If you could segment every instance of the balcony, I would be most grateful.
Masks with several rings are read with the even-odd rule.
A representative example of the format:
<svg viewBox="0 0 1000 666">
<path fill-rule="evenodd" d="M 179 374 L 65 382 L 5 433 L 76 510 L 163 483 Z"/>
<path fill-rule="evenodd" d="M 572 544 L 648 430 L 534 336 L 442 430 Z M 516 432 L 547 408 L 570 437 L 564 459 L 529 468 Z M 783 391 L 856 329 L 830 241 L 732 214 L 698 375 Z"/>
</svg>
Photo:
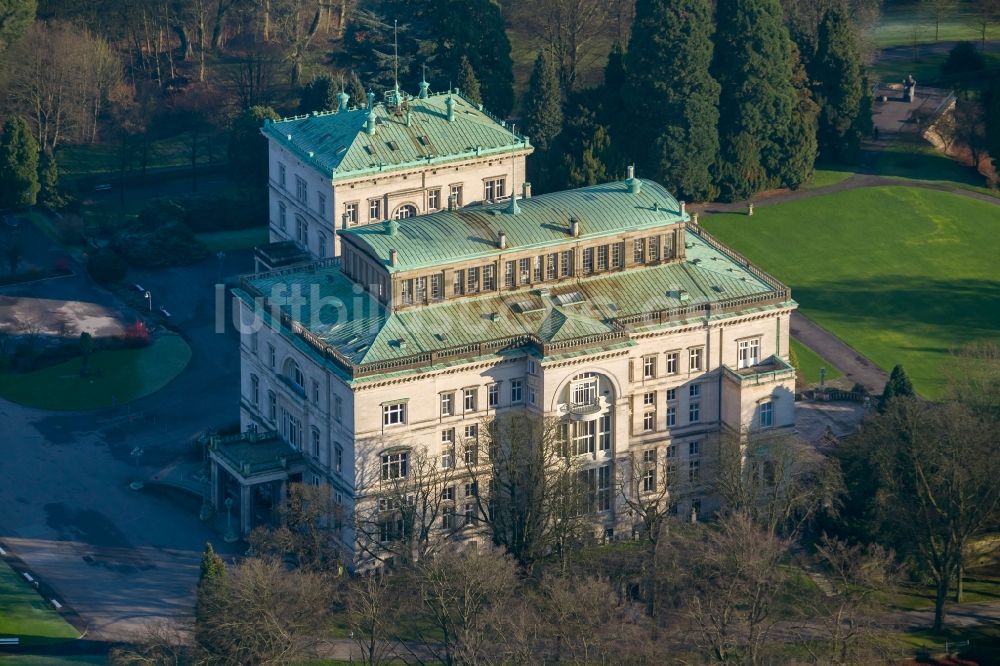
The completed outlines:
<svg viewBox="0 0 1000 666">
<path fill-rule="evenodd" d="M 741 386 L 764 385 L 786 380 L 795 381 L 795 368 L 779 357 L 772 356 L 762 362 L 745 368 L 735 369 L 724 364 L 723 368 L 726 378 Z"/>
<path fill-rule="evenodd" d="M 590 421 L 597 420 L 605 412 L 608 405 L 607 399 L 603 396 L 599 396 L 584 402 L 576 403 L 562 403 L 557 406 L 557 412 L 559 416 L 567 416 L 574 421 Z"/>
</svg>

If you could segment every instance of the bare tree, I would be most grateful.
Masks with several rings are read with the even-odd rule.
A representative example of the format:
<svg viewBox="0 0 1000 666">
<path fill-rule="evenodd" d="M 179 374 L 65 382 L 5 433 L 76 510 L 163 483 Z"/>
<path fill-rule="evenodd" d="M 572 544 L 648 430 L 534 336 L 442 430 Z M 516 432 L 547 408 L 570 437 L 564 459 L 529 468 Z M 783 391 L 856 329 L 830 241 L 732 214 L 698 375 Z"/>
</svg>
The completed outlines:
<svg viewBox="0 0 1000 666">
<path fill-rule="evenodd" d="M 987 148 L 985 120 L 983 109 L 979 100 L 965 99 L 960 98 L 956 102 L 954 111 L 955 143 L 968 149 L 972 162 L 972 166 L 978 170 L 982 159 L 986 156 Z"/>
<path fill-rule="evenodd" d="M 343 509 L 335 500 L 329 485 L 314 486 L 300 483 L 289 484 L 287 493 L 277 508 L 278 527 L 260 526 L 251 533 L 249 542 L 255 554 L 293 560 L 297 567 L 310 571 L 321 572 L 337 571 L 342 561 L 342 539 Z"/>
<path fill-rule="evenodd" d="M 972 10 L 969 15 L 970 19 L 977 30 L 980 34 L 981 44 L 981 48 L 985 48 L 985 45 L 989 28 L 1000 20 L 1000 0 L 972 0 Z"/>
<path fill-rule="evenodd" d="M 682 494 L 680 483 L 675 487 L 668 483 L 667 470 L 660 462 L 658 452 L 653 448 L 650 455 L 645 452 L 628 451 L 624 464 L 619 464 L 617 471 L 618 494 L 625 506 L 626 514 L 635 519 L 638 535 L 649 542 L 655 548 L 663 523 L 677 506 Z"/>
<path fill-rule="evenodd" d="M 941 22 L 954 14 L 957 4 L 955 0 L 921 0 L 919 11 L 922 13 L 926 21 L 934 26 L 934 42 L 939 41 L 939 34 Z"/>
<path fill-rule="evenodd" d="M 190 662 L 192 651 L 182 626 L 172 622 L 160 621 L 147 623 L 143 630 L 133 637 L 128 644 L 115 647 L 110 651 L 108 662 L 114 666 L 179 666 Z"/>
<path fill-rule="evenodd" d="M 361 652 L 362 663 L 372 666 L 376 666 L 390 662 L 395 654 L 393 647 L 393 628 L 396 615 L 398 589 L 393 588 L 393 582 L 387 574 L 377 573 L 352 580 L 348 587 L 347 602 L 347 619 L 353 637 Z"/>
</svg>

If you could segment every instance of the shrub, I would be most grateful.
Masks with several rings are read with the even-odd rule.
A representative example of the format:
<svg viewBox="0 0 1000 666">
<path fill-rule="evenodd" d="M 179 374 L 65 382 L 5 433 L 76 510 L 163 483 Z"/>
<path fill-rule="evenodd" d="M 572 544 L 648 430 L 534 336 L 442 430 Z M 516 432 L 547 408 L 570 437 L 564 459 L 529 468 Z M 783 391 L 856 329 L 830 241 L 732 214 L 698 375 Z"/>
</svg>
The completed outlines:
<svg viewBox="0 0 1000 666">
<path fill-rule="evenodd" d="M 124 256 L 130 264 L 150 268 L 158 268 L 193 263 L 207 256 L 207 248 L 195 239 L 190 228 L 181 221 L 184 215 L 184 208 L 176 202 L 163 201 L 162 205 L 144 209 L 136 219 L 127 221 L 125 226 L 117 231 L 112 241 L 113 247 Z"/>
<path fill-rule="evenodd" d="M 110 251 L 101 251 L 88 256 L 87 269 L 95 281 L 102 284 L 106 284 L 121 281 L 125 276 L 127 269 L 126 263 L 117 253 Z"/>
<path fill-rule="evenodd" d="M 150 345 L 150 335 L 145 322 L 138 320 L 126 328 L 122 336 L 122 340 L 125 347 L 132 348 L 144 347 Z"/>
</svg>

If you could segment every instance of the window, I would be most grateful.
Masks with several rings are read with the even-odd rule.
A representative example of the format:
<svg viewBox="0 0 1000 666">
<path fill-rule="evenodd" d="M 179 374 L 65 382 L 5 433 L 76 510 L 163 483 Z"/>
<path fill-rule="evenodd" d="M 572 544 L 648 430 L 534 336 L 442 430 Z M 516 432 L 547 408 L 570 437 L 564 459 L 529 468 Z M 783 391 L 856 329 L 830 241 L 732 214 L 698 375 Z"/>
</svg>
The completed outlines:
<svg viewBox="0 0 1000 666">
<path fill-rule="evenodd" d="M 586 373 L 578 377 L 578 379 L 571 383 L 571 394 L 573 405 L 588 405 L 594 403 L 597 399 L 597 380 L 593 373 Z"/>
<path fill-rule="evenodd" d="M 597 248 L 597 270 L 602 271 L 608 268 L 608 245 L 602 245 Z"/>
<path fill-rule="evenodd" d="M 503 198 L 505 195 L 505 178 L 496 178 L 494 179 L 489 179 L 484 182 L 484 201 L 492 201 Z"/>
<path fill-rule="evenodd" d="M 651 379 L 656 377 L 656 356 L 648 356 L 643 358 L 643 375 L 644 379 Z"/>
<path fill-rule="evenodd" d="M 443 299 L 443 278 L 439 273 L 431 276 L 430 280 L 431 288 L 431 299 L 436 301 Z"/>
<path fill-rule="evenodd" d="M 286 188 L 286 167 L 283 163 L 279 163 L 279 183 L 282 188 Z"/>
<path fill-rule="evenodd" d="M 616 243 L 612 245 L 612 268 L 617 269 L 623 267 L 624 242 L 620 243 Z"/>
<path fill-rule="evenodd" d="M 596 421 L 580 421 L 573 424 L 573 450 L 575 455 L 592 454 L 595 452 L 597 438 L 596 437 Z"/>
<path fill-rule="evenodd" d="M 668 459 L 673 459 L 677 457 L 677 445 L 671 445 L 667 447 L 667 455 L 666 453 Z"/>
<path fill-rule="evenodd" d="M 773 424 L 773 403 L 769 402 L 765 402 L 760 405 L 760 428 L 770 428 Z"/>
<path fill-rule="evenodd" d="M 689 423 L 695 423 L 700 421 L 700 403 L 696 402 L 692 402 L 689 406 Z"/>
<path fill-rule="evenodd" d="M 278 220 L 280 230 L 285 230 L 287 226 L 287 207 L 284 202 L 278 202 Z"/>
<path fill-rule="evenodd" d="M 405 219 L 417 216 L 417 213 L 416 207 L 410 204 L 405 204 L 396 209 L 395 216 L 394 214 L 395 219 Z"/>
<path fill-rule="evenodd" d="M 281 420 L 282 432 L 287 442 L 297 450 L 301 450 L 302 440 L 302 428 L 301 421 L 286 410 L 282 409 L 282 418 Z"/>
<path fill-rule="evenodd" d="M 612 484 L 611 477 L 611 465 L 605 465 L 598 468 L 597 491 L 596 503 L 598 511 L 607 511 L 611 509 Z"/>
<path fill-rule="evenodd" d="M 610 450 L 612 438 L 612 427 L 611 414 L 606 412 L 599 421 L 598 441 L 599 450 L 604 451 Z"/>
<path fill-rule="evenodd" d="M 689 456 L 696 457 L 700 455 L 700 441 L 694 441 L 689 443 Z"/>
<path fill-rule="evenodd" d="M 326 249 L 327 245 L 326 236 L 321 233 L 318 236 L 318 256 L 322 258 L 326 256 Z"/>
<path fill-rule="evenodd" d="M 474 443 L 478 442 L 478 424 L 471 424 L 465 426 L 464 433 L 464 437 L 467 442 L 472 442 Z"/>
<path fill-rule="evenodd" d="M 320 432 L 317 428 L 313 427 L 311 431 L 312 449 L 311 454 L 313 458 L 318 460 L 320 453 L 320 443 L 321 437 Z"/>
<path fill-rule="evenodd" d="M 468 271 L 468 293 L 473 294 L 480 292 L 480 268 L 470 268 Z"/>
<path fill-rule="evenodd" d="M 515 261 L 508 261 L 505 265 L 505 286 L 508 288 L 513 288 L 515 285 Z"/>
<path fill-rule="evenodd" d="M 671 427 L 675 426 L 676 422 L 676 406 L 668 406 L 667 411 L 667 421 L 666 423 L 667 427 Z"/>
<path fill-rule="evenodd" d="M 689 385 L 689 397 L 695 398 L 700 396 L 700 384 L 697 383 Z"/>
<path fill-rule="evenodd" d="M 453 468 L 455 464 L 455 432 L 453 427 L 442 431 L 441 438 L 441 466 L 445 469 Z"/>
<path fill-rule="evenodd" d="M 652 237 L 648 239 L 647 245 L 648 259 L 651 263 L 659 260 L 659 237 Z"/>
<path fill-rule="evenodd" d="M 499 384 L 491 384 L 487 386 L 488 396 L 488 404 L 487 402 L 489 408 L 496 408 L 499 403 L 499 396 L 500 392 L 499 388 Z"/>
<path fill-rule="evenodd" d="M 381 219 L 381 200 L 377 199 L 373 199 L 369 201 L 369 219 L 376 221 Z"/>
<path fill-rule="evenodd" d="M 354 225 L 358 223 L 358 202 L 352 202 L 345 205 L 345 212 L 347 216 L 347 220 L 349 224 Z"/>
<path fill-rule="evenodd" d="M 276 351 L 274 345 L 268 342 L 269 364 L 272 369 L 276 366 Z"/>
<path fill-rule="evenodd" d="M 394 452 L 381 455 L 381 476 L 382 480 L 388 480 L 402 478 L 406 477 L 408 473 L 408 452 Z"/>
<path fill-rule="evenodd" d="M 643 406 L 655 405 L 655 392 L 648 392 L 643 394 Z"/>
<path fill-rule="evenodd" d="M 527 362 L 527 370 L 528 374 L 535 375 L 537 374 L 537 365 L 535 361 L 530 358 Z"/>
<path fill-rule="evenodd" d="M 334 413 L 335 419 L 338 423 L 341 423 L 343 418 L 343 402 L 342 398 L 336 396 L 335 401 L 335 409 Z"/>
<path fill-rule="evenodd" d="M 325 215 L 326 209 L 326 196 L 322 193 L 317 193 L 318 201 L 318 211 L 321 215 Z"/>
<path fill-rule="evenodd" d="M 467 434 L 466 437 L 468 442 L 474 442 L 464 444 L 464 461 L 466 465 L 474 465 L 478 463 L 478 445 L 474 443 L 475 439 L 470 439 Z M 467 432 L 468 434 L 468 426 L 467 428 Z"/>
<path fill-rule="evenodd" d="M 268 417 L 270 421 L 275 422 L 277 421 L 277 398 L 276 394 L 272 391 L 268 391 Z"/>
<path fill-rule="evenodd" d="M 644 467 L 641 480 L 643 492 L 652 492 L 657 489 L 656 476 L 657 470 L 656 449 L 643 451 L 643 459 Z"/>
<path fill-rule="evenodd" d="M 543 281 L 543 260 L 542 256 L 536 256 L 532 258 L 533 268 L 533 279 L 535 283 Z"/>
<path fill-rule="evenodd" d="M 645 238 L 634 239 L 634 263 L 641 264 L 645 263 Z"/>
<path fill-rule="evenodd" d="M 403 280 L 401 283 L 401 299 L 404 304 L 413 304 L 413 280 Z"/>
<path fill-rule="evenodd" d="M 572 251 L 564 251 L 560 253 L 560 277 L 566 277 L 571 274 L 572 266 Z"/>
<path fill-rule="evenodd" d="M 335 446 L 334 466 L 337 473 L 343 473 L 343 448 L 339 444 Z"/>
<path fill-rule="evenodd" d="M 383 405 L 383 426 L 388 426 L 401 424 L 405 424 L 406 420 L 406 403 L 400 402 Z"/>
<path fill-rule="evenodd" d="M 557 272 L 558 254 L 548 254 L 546 260 L 546 279 L 551 280 L 555 280 L 557 277 Z"/>
<path fill-rule="evenodd" d="M 476 497 L 478 494 L 478 486 L 477 482 L 472 482 L 464 483 L 464 497 Z"/>
<path fill-rule="evenodd" d="M 308 222 L 304 219 L 296 215 L 296 240 L 308 247 Z"/>
<path fill-rule="evenodd" d="M 474 412 L 477 408 L 477 389 L 473 388 L 463 389 L 463 407 L 465 412 Z"/>
<path fill-rule="evenodd" d="M 591 274 L 594 270 L 594 248 L 587 248 L 583 250 L 582 262 L 584 274 Z"/>
<path fill-rule="evenodd" d="M 671 388 L 666 391 L 666 397 L 668 402 L 676 401 L 676 388 Z"/>
<path fill-rule="evenodd" d="M 433 189 L 428 192 L 428 198 L 427 200 L 429 209 L 436 209 L 440 208 L 440 203 L 441 189 Z"/>
<path fill-rule="evenodd" d="M 299 176 L 296 176 L 296 196 L 299 201 L 303 203 L 307 203 L 307 184 L 305 180 Z"/>
<path fill-rule="evenodd" d="M 698 483 L 700 480 L 700 460 L 690 460 L 689 463 L 689 483 Z"/>
<path fill-rule="evenodd" d="M 425 303 L 427 295 L 427 277 L 418 277 L 414 279 L 415 303 Z"/>
<path fill-rule="evenodd" d="M 450 185 L 450 200 L 455 203 L 453 204 L 459 207 L 463 205 L 463 189 L 462 185 Z"/>
<path fill-rule="evenodd" d="M 493 291 L 496 289 L 495 268 L 493 265 L 488 265 L 483 268 L 483 289 L 486 291 Z"/>
<path fill-rule="evenodd" d="M 453 530 L 457 528 L 456 522 L 455 507 L 444 507 L 442 513 L 442 528 L 446 530 Z"/>
<path fill-rule="evenodd" d="M 677 374 L 679 371 L 679 352 L 668 352 L 666 355 L 666 371 L 668 375 Z"/>
<path fill-rule="evenodd" d="M 651 432 L 655 430 L 656 415 L 655 411 L 651 411 L 643 413 L 643 432 Z"/>
<path fill-rule="evenodd" d="M 259 379 L 257 375 L 251 375 L 251 391 L 250 395 L 253 406 L 259 408 Z"/>
<path fill-rule="evenodd" d="M 442 501 L 454 501 L 455 497 L 455 486 L 450 486 L 443 489 L 442 494 Z"/>
<path fill-rule="evenodd" d="M 312 400 L 313 404 L 318 406 L 319 402 L 320 394 L 320 383 L 316 380 L 312 380 Z"/>
<path fill-rule="evenodd" d="M 511 390 L 510 395 L 511 403 L 520 403 L 523 399 L 523 380 L 519 379 L 513 379 L 511 382 Z"/>
<path fill-rule="evenodd" d="M 704 347 L 690 348 L 689 357 L 689 371 L 693 372 L 702 370 Z"/>
<path fill-rule="evenodd" d="M 745 368 L 757 365 L 760 361 L 760 352 L 761 342 L 760 337 L 748 340 L 742 340 L 738 342 L 738 368 Z"/>
<path fill-rule="evenodd" d="M 529 258 L 519 259 L 519 284 L 523 285 L 530 283 L 531 271 L 530 262 Z"/>
<path fill-rule="evenodd" d="M 464 525 L 467 526 L 474 524 L 476 515 L 475 510 L 475 504 L 467 503 L 464 507 Z"/>
<path fill-rule="evenodd" d="M 444 393 L 440 395 L 440 416 L 451 416 L 453 413 L 453 405 L 454 393 Z"/>
<path fill-rule="evenodd" d="M 455 270 L 453 276 L 453 295 L 463 295 L 465 292 L 465 270 Z"/>
</svg>

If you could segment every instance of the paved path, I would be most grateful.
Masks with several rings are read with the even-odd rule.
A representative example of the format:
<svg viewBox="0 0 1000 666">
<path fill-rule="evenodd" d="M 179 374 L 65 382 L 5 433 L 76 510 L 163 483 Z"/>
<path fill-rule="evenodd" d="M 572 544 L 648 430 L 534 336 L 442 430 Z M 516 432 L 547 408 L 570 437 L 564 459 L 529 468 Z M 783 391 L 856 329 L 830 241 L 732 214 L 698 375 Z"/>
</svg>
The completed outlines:
<svg viewBox="0 0 1000 666">
<path fill-rule="evenodd" d="M 803 315 L 798 311 L 794 311 L 791 318 L 790 332 L 796 338 L 842 372 L 845 377 L 853 383 L 863 383 L 871 392 L 881 392 L 888 378 L 888 374 L 876 364 L 831 333 Z"/>
</svg>

